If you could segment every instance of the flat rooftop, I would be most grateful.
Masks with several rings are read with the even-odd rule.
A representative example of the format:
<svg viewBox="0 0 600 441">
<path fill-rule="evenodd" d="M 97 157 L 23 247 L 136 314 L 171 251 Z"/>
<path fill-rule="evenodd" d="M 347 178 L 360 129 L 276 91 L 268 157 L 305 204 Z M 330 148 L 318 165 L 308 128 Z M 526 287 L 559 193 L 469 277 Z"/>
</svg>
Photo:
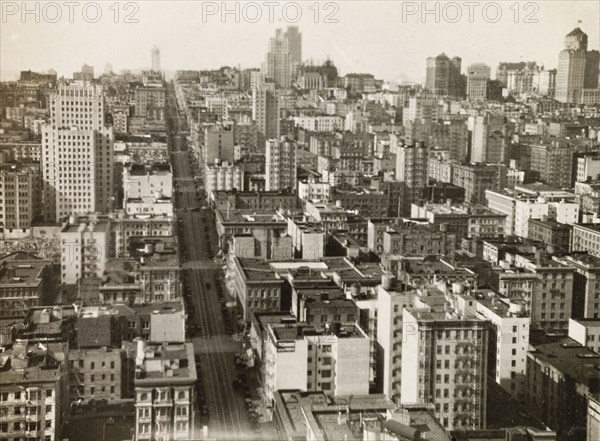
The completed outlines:
<svg viewBox="0 0 600 441">
<path fill-rule="evenodd" d="M 280 215 L 271 211 L 258 212 L 255 210 L 233 210 L 216 210 L 219 221 L 223 224 L 271 224 L 286 225 L 287 223 L 285 219 Z"/>
<path fill-rule="evenodd" d="M 599 354 L 569 338 L 564 338 L 559 340 L 532 346 L 534 350 L 527 355 L 552 366 L 565 375 L 578 382 L 589 386 L 595 394 L 600 392 L 600 354 Z"/>
<path fill-rule="evenodd" d="M 0 287 L 6 287 L 11 286 L 34 287 L 38 286 L 41 281 L 42 272 L 46 266 L 48 266 L 51 262 L 44 260 L 4 260 L 0 259 Z"/>
<path fill-rule="evenodd" d="M 166 343 L 161 345 L 152 344 L 147 347 L 144 353 L 144 359 L 141 365 L 141 372 L 136 371 L 135 385 L 143 387 L 145 383 L 155 384 L 156 382 L 165 383 L 170 383 L 196 381 L 197 377 L 194 354 L 193 343 Z"/>
</svg>

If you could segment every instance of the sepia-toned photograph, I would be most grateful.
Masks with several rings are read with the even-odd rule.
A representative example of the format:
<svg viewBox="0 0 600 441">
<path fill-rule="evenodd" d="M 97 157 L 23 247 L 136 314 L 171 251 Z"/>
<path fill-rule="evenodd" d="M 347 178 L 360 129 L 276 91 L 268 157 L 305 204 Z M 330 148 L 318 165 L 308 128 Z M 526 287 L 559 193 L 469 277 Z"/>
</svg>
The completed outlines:
<svg viewBox="0 0 600 441">
<path fill-rule="evenodd" d="M 600 2 L 596 0 L 280 0 L 270 1 L 137 0 L 0 0 L 0 441 L 600 441 Z"/>
</svg>

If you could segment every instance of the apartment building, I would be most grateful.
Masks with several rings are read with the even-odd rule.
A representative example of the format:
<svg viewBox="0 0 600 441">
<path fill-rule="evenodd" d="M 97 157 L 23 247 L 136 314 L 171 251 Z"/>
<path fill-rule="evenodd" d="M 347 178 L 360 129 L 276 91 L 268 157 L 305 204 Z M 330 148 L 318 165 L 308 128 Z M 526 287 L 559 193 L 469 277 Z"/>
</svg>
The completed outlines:
<svg viewBox="0 0 600 441">
<path fill-rule="evenodd" d="M 31 224 L 42 212 L 40 177 L 39 169 L 18 164 L 8 164 L 0 166 L 0 238 L 19 238 L 30 232 Z"/>
<path fill-rule="evenodd" d="M 25 439 L 51 441 L 59 441 L 64 417 L 67 410 L 66 386 L 67 382 L 65 367 L 59 359 L 67 350 L 64 344 L 48 343 L 42 345 L 30 344 L 25 340 L 14 344 L 12 348 L 3 353 L 0 368 L 0 439 L 4 440 Z"/>
<path fill-rule="evenodd" d="M 135 364 L 135 392 L 136 424 L 135 439 L 140 441 L 160 439 L 181 440 L 193 439 L 195 431 L 195 414 L 194 409 L 196 380 L 198 379 L 192 343 L 175 343 L 149 344 L 142 340 L 138 342 Z"/>
<path fill-rule="evenodd" d="M 209 195 L 217 191 L 221 191 L 244 190 L 244 169 L 242 166 L 229 163 L 225 161 L 220 164 L 206 165 L 205 172 L 205 192 Z"/>
<path fill-rule="evenodd" d="M 322 391 L 336 395 L 359 395 L 368 394 L 369 388 L 370 345 L 368 337 L 358 325 L 342 325 L 333 323 L 321 332 L 305 324 L 299 324 L 292 326 L 269 324 L 267 328 L 267 337 L 265 343 L 265 372 L 263 380 L 267 397 L 272 400 L 276 391 L 284 389 L 298 389 L 304 391 Z"/>
<path fill-rule="evenodd" d="M 446 430 L 467 429 L 478 430 L 486 427 L 487 361 L 489 330 L 488 322 L 469 314 L 461 315 L 452 312 L 434 311 L 430 307 L 420 308 L 415 307 L 403 310 L 403 338 L 401 402 L 406 404 L 432 402 L 435 407 L 435 416 Z"/>
<path fill-rule="evenodd" d="M 394 284 L 393 278 L 386 276 L 382 279 L 382 284 L 377 287 L 377 349 L 378 371 L 376 375 L 377 389 L 394 400 L 399 399 L 401 392 L 403 344 L 403 310 L 414 304 L 417 293 L 411 289 L 400 284 Z"/>
<path fill-rule="evenodd" d="M 546 426 L 557 433 L 557 439 L 563 439 L 573 430 L 584 431 L 587 425 L 588 403 L 588 396 L 598 396 L 600 392 L 600 384 L 598 373 L 600 366 L 600 358 L 597 353 L 569 338 L 563 338 L 558 340 L 552 339 L 532 345 L 527 358 L 527 393 L 524 405 Z"/>
<path fill-rule="evenodd" d="M 521 401 L 525 398 L 526 388 L 526 360 L 529 347 L 530 319 L 525 313 L 523 302 L 511 301 L 499 296 L 495 292 L 487 290 L 478 290 L 457 297 L 457 310 L 474 315 L 482 320 L 486 320 L 491 323 L 489 343 L 489 352 L 488 371 L 498 384 L 517 401 Z"/>
<path fill-rule="evenodd" d="M 538 327 L 550 332 L 565 332 L 568 326 L 568 319 L 572 317 L 574 276 L 575 270 L 572 266 L 566 265 L 558 258 L 549 259 L 541 256 L 539 252 L 535 258 L 527 258 L 517 254 L 513 263 L 503 270 L 499 270 L 498 275 L 499 284 L 498 288 L 500 293 L 507 298 L 524 302 L 525 312 L 531 319 L 532 326 Z"/>
<path fill-rule="evenodd" d="M 136 237 L 130 239 L 130 252 L 132 257 L 140 262 L 139 271 L 139 278 L 145 302 L 150 303 L 169 301 L 179 299 L 182 293 L 181 269 L 177 245 L 177 240 L 175 236 L 165 237 L 149 237 Z"/>
<path fill-rule="evenodd" d="M 139 215 L 129 215 L 121 211 L 111 217 L 111 231 L 114 237 L 114 257 L 120 258 L 130 256 L 129 243 L 130 238 L 140 236 L 140 237 L 155 236 L 172 236 L 174 233 L 174 224 L 173 217 L 168 215 L 153 215 L 149 214 Z"/>
<path fill-rule="evenodd" d="M 24 318 L 30 309 L 39 305 L 52 288 L 51 262 L 26 253 L 16 252 L 0 257 L 0 319 L 15 319 Z"/>
<path fill-rule="evenodd" d="M 61 279 L 63 284 L 75 284 L 80 278 L 101 277 L 103 273 L 106 259 L 110 254 L 110 241 L 111 237 L 110 222 L 107 218 L 99 218 L 94 216 L 80 219 L 72 215 L 61 231 L 60 235 L 61 245 Z"/>
<path fill-rule="evenodd" d="M 270 139 L 266 141 L 265 168 L 265 191 L 275 191 L 289 189 L 295 189 L 297 184 L 296 174 L 297 168 L 297 142 L 284 138 L 277 140 Z"/>
<path fill-rule="evenodd" d="M 528 224 L 528 238 L 534 240 L 538 240 L 552 247 L 558 253 L 565 253 L 570 251 L 571 234 L 572 226 L 552 220 L 548 220 L 543 217 L 540 219 L 529 219 Z"/>
<path fill-rule="evenodd" d="M 485 198 L 486 190 L 498 190 L 504 188 L 506 184 L 507 167 L 503 164 L 453 164 L 452 169 L 452 184 L 461 187 L 465 189 L 465 202 L 476 203 L 481 204 L 485 202 Z"/>
<path fill-rule="evenodd" d="M 164 118 L 166 95 L 166 90 L 162 87 L 138 87 L 134 92 L 134 116 L 139 117 L 145 117 L 150 119 L 163 120 Z"/>
<path fill-rule="evenodd" d="M 600 258 L 590 254 L 573 252 L 569 255 L 555 259 L 566 265 L 574 268 L 573 295 L 573 308 L 571 318 L 580 319 L 596 319 L 600 318 Z"/>
<path fill-rule="evenodd" d="M 127 355 L 124 349 L 103 346 L 94 348 L 71 348 L 69 352 L 69 396 L 71 401 L 81 400 L 85 402 L 96 399 L 119 400 L 127 397 L 127 384 L 133 379 L 133 370 L 127 373 Z"/>
<path fill-rule="evenodd" d="M 596 257 L 600 257 L 600 224 L 589 223 L 573 224 L 572 241 L 572 251 L 577 252 L 586 252 Z"/>
<path fill-rule="evenodd" d="M 427 202 L 422 205 L 416 204 L 411 204 L 411 217 L 427 219 L 429 223 L 439 229 L 448 233 L 455 234 L 457 238 L 461 238 L 465 237 L 470 238 L 495 238 L 503 235 L 506 216 L 498 213 L 482 205 L 476 204 L 466 204 L 458 206 L 453 206 L 449 204 L 438 204 Z"/>
</svg>

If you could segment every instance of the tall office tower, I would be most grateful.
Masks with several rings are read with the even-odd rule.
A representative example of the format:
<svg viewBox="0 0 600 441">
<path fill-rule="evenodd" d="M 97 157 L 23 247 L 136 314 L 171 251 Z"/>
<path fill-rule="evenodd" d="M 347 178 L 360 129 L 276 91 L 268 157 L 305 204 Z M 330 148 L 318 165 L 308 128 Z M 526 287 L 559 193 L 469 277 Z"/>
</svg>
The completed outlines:
<svg viewBox="0 0 600 441">
<path fill-rule="evenodd" d="M 275 89 L 275 83 L 271 81 L 263 81 L 253 89 L 253 120 L 256 121 L 258 128 L 258 148 L 262 151 L 266 140 L 279 139 L 279 97 Z"/>
<path fill-rule="evenodd" d="M 105 75 L 109 75 L 113 74 L 113 69 L 112 64 L 108 63 L 106 63 L 104 67 L 104 73 Z"/>
<path fill-rule="evenodd" d="M 289 87 L 292 82 L 292 56 L 290 52 L 290 42 L 283 30 L 277 28 L 275 37 L 270 39 L 269 50 L 266 56 L 262 71 L 265 78 L 273 80 L 278 87 L 285 88 Z"/>
<path fill-rule="evenodd" d="M 94 77 L 94 67 L 86 64 L 85 63 L 82 67 L 80 72 L 74 72 L 73 75 L 73 79 L 77 81 L 93 81 Z"/>
<path fill-rule="evenodd" d="M 49 221 L 59 221 L 70 214 L 83 214 L 109 211 L 112 206 L 113 166 L 113 129 L 104 125 L 104 100 L 102 87 L 89 85 L 85 86 L 63 85 L 52 96 L 50 102 L 50 122 L 42 128 L 42 172 L 44 191 L 44 218 Z"/>
<path fill-rule="evenodd" d="M 280 140 L 270 139 L 266 141 L 265 170 L 265 191 L 275 191 L 287 189 L 295 189 L 296 184 L 297 164 L 297 144 L 293 141 L 282 137 Z"/>
<path fill-rule="evenodd" d="M 302 62 L 302 35 L 296 26 L 289 26 L 285 34 L 285 37 L 288 41 L 288 45 L 291 62 L 299 64 Z"/>
<path fill-rule="evenodd" d="M 416 142 L 411 145 L 402 145 L 397 148 L 396 159 L 396 180 L 400 182 L 404 182 L 406 187 L 406 193 L 404 199 L 405 202 L 402 211 L 405 215 L 409 212 L 411 203 L 415 202 L 422 197 L 422 190 L 425 186 L 427 182 L 428 162 L 428 149 L 423 142 Z"/>
<path fill-rule="evenodd" d="M 560 52 L 556 82 L 556 100 L 563 103 L 571 103 L 576 104 L 580 102 L 582 90 L 584 86 L 586 55 L 588 39 L 587 35 L 578 27 L 566 35 L 564 43 L 565 48 Z"/>
<path fill-rule="evenodd" d="M 600 52 L 596 50 L 588 51 L 587 50 L 586 57 L 584 76 L 584 88 L 589 89 L 596 89 L 599 87 L 600 69 Z"/>
<path fill-rule="evenodd" d="M 471 162 L 480 163 L 504 163 L 506 159 L 507 147 L 504 119 L 503 115 L 482 115 L 474 117 L 473 124 L 471 148 Z"/>
<path fill-rule="evenodd" d="M 490 67 L 482 63 L 476 63 L 468 66 L 467 79 L 467 96 L 469 100 L 478 101 L 482 101 L 486 99 L 487 84 L 490 79 L 490 75 L 491 71 Z"/>
<path fill-rule="evenodd" d="M 448 430 L 465 429 L 482 429 L 486 427 L 486 401 L 489 324 L 473 315 L 436 311 L 432 311 L 430 307 L 404 309 L 402 318 L 403 328 L 401 383 L 401 403 L 414 404 L 434 403 L 437 420 Z"/>
<path fill-rule="evenodd" d="M 426 89 L 431 91 L 437 95 L 462 96 L 461 75 L 461 60 L 458 56 L 450 59 L 443 53 L 435 57 L 431 57 L 427 58 L 426 82 Z"/>
<path fill-rule="evenodd" d="M 155 71 L 160 71 L 160 51 L 157 46 L 154 46 L 151 52 L 152 66 L 152 70 Z"/>
</svg>

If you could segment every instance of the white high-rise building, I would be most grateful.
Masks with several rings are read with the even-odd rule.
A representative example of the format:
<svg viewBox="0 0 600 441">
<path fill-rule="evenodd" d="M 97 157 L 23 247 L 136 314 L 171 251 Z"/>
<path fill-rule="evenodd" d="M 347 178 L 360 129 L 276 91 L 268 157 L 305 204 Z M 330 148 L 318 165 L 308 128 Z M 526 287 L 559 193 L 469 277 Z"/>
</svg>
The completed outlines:
<svg viewBox="0 0 600 441">
<path fill-rule="evenodd" d="M 576 104 L 580 102 L 582 92 L 584 84 L 586 57 L 588 38 L 586 34 L 578 27 L 565 36 L 565 48 L 560 52 L 559 57 L 558 68 L 556 80 L 556 100 L 562 103 L 572 103 Z"/>
<path fill-rule="evenodd" d="M 42 170 L 44 189 L 44 219 L 51 221 L 58 221 L 71 214 L 86 214 L 96 212 L 108 212 L 112 207 L 113 181 L 113 144 L 114 140 L 112 127 L 104 126 L 104 99 L 101 86 L 85 85 L 63 85 L 50 98 L 50 122 L 44 126 L 42 133 Z"/>
<path fill-rule="evenodd" d="M 160 51 L 158 47 L 154 46 L 151 53 L 152 63 L 152 70 L 155 71 L 160 71 Z"/>
</svg>

